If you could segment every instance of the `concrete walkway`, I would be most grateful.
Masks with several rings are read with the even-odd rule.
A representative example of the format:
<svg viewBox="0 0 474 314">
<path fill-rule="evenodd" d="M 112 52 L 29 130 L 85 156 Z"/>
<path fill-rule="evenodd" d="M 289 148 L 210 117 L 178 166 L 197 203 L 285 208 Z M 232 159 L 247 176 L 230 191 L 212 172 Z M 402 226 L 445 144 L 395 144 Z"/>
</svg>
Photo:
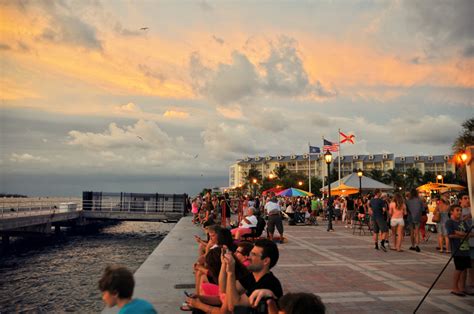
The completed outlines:
<svg viewBox="0 0 474 314">
<path fill-rule="evenodd" d="M 407 250 L 409 246 L 407 239 L 404 244 L 405 252 L 390 252 L 377 251 L 373 248 L 372 237 L 368 235 L 353 235 L 352 230 L 336 224 L 334 233 L 325 232 L 325 226 L 285 226 L 285 235 L 289 242 L 280 246 L 280 259 L 273 271 L 283 284 L 284 292 L 310 292 L 321 296 L 327 307 L 328 313 L 412 313 L 428 288 L 449 258 L 448 254 L 441 254 L 436 251 L 436 235 L 433 234 L 428 242 L 422 244 L 420 253 Z M 137 284 L 135 296 L 147 299 L 153 303 L 160 313 L 180 313 L 179 307 L 184 299 L 183 289 L 176 288 L 177 284 L 193 284 L 192 265 L 196 259 L 197 246 L 193 238 L 194 234 L 202 234 L 201 229 L 191 224 L 191 217 L 185 217 L 176 225 L 135 274 Z M 474 313 L 474 296 L 458 297 L 450 294 L 451 276 L 454 265 L 449 266 L 420 309 L 418 313 Z"/>
<path fill-rule="evenodd" d="M 334 232 L 327 232 L 325 226 L 286 226 L 285 235 L 288 239 L 288 243 L 279 246 L 281 257 L 274 272 L 282 281 L 285 292 L 311 292 L 320 296 L 327 307 L 329 313 L 412 313 L 449 258 L 449 254 L 441 254 L 436 251 L 436 234 L 432 234 L 429 240 L 421 245 L 421 252 L 409 251 L 409 238 L 406 237 L 403 246 L 405 252 L 375 250 L 371 235 L 353 235 L 352 230 L 336 224 Z M 451 280 L 454 264 L 449 266 L 419 310 L 418 313 L 474 313 L 474 296 L 458 297 L 450 294 Z"/>
</svg>

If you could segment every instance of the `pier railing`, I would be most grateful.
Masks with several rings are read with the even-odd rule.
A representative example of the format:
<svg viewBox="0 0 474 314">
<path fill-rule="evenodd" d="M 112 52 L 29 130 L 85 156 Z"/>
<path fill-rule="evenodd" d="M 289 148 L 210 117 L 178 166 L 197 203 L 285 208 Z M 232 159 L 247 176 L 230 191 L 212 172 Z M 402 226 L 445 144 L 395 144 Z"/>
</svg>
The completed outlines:
<svg viewBox="0 0 474 314">
<path fill-rule="evenodd" d="M 157 202 L 135 201 L 120 202 L 114 201 L 84 201 L 79 198 L 36 199 L 0 199 L 0 217 L 3 218 L 38 215 L 49 213 L 55 213 L 85 210 L 107 212 L 124 212 L 165 213 L 184 213 L 184 207 L 183 202 Z"/>
<path fill-rule="evenodd" d="M 76 204 L 76 210 L 81 210 L 82 200 L 76 197 L 65 198 L 61 197 L 50 197 L 46 198 L 0 198 L 0 217 L 5 218 L 21 216 L 29 216 L 48 213 L 53 213 L 71 210 L 63 204 Z"/>
<path fill-rule="evenodd" d="M 164 201 L 118 201 L 94 200 L 88 201 L 84 200 L 82 204 L 82 209 L 85 210 L 95 211 L 122 212 L 148 212 L 152 213 L 161 212 L 165 213 L 167 212 L 184 213 L 184 202 Z"/>
</svg>

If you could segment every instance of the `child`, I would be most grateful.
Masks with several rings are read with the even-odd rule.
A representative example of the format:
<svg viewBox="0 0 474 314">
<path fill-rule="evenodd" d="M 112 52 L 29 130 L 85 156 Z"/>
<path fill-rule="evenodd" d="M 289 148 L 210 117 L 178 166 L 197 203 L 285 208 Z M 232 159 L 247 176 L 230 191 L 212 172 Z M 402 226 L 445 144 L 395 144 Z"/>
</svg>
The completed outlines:
<svg viewBox="0 0 474 314">
<path fill-rule="evenodd" d="M 461 297 L 466 297 L 465 285 L 467 269 L 471 267 L 469 248 L 469 242 L 465 238 L 468 227 L 466 223 L 461 220 L 461 207 L 458 205 L 452 205 L 449 210 L 450 218 L 446 223 L 446 231 L 447 231 L 454 260 L 455 268 L 453 279 L 453 287 L 451 293 Z"/>
<path fill-rule="evenodd" d="M 149 302 L 141 299 L 132 299 L 135 282 L 134 281 L 133 274 L 127 268 L 120 266 L 114 266 L 110 265 L 106 267 L 102 277 L 99 281 L 99 288 L 102 293 L 102 298 L 104 302 L 108 307 L 112 307 L 116 305 L 120 308 L 119 314 L 143 313 L 146 314 L 156 314 L 157 312 Z"/>
</svg>

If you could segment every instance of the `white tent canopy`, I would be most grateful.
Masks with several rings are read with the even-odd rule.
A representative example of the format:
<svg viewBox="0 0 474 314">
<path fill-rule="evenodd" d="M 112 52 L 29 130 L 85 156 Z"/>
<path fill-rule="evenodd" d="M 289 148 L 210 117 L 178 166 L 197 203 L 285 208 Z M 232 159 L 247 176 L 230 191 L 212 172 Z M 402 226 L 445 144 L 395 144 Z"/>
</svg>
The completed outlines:
<svg viewBox="0 0 474 314">
<path fill-rule="evenodd" d="M 361 182 L 362 191 L 371 191 L 378 188 L 383 191 L 394 190 L 394 187 L 391 186 L 362 175 Z M 356 172 L 351 174 L 344 177 L 340 180 L 341 183 L 359 189 L 359 178 Z M 331 183 L 331 189 L 335 188 L 339 186 L 339 180 Z M 328 188 L 327 185 L 320 190 L 326 192 Z"/>
</svg>

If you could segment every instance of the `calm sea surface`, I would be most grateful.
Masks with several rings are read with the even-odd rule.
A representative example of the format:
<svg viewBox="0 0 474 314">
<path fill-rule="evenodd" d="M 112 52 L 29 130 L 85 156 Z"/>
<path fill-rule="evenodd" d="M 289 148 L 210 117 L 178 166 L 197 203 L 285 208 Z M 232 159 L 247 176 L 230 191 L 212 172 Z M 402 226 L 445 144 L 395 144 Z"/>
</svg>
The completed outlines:
<svg viewBox="0 0 474 314">
<path fill-rule="evenodd" d="M 99 312 L 104 308 L 100 292 L 97 287 L 97 282 L 100 277 L 105 266 L 109 264 L 122 264 L 134 271 L 143 263 L 160 242 L 173 225 L 154 222 L 124 222 L 114 225 L 110 225 L 99 230 L 94 229 L 79 233 L 64 232 L 60 237 L 39 238 L 13 241 L 10 252 L 0 255 L 0 313 L 21 312 L 47 313 L 56 312 L 70 312 L 93 313 Z"/>
</svg>

